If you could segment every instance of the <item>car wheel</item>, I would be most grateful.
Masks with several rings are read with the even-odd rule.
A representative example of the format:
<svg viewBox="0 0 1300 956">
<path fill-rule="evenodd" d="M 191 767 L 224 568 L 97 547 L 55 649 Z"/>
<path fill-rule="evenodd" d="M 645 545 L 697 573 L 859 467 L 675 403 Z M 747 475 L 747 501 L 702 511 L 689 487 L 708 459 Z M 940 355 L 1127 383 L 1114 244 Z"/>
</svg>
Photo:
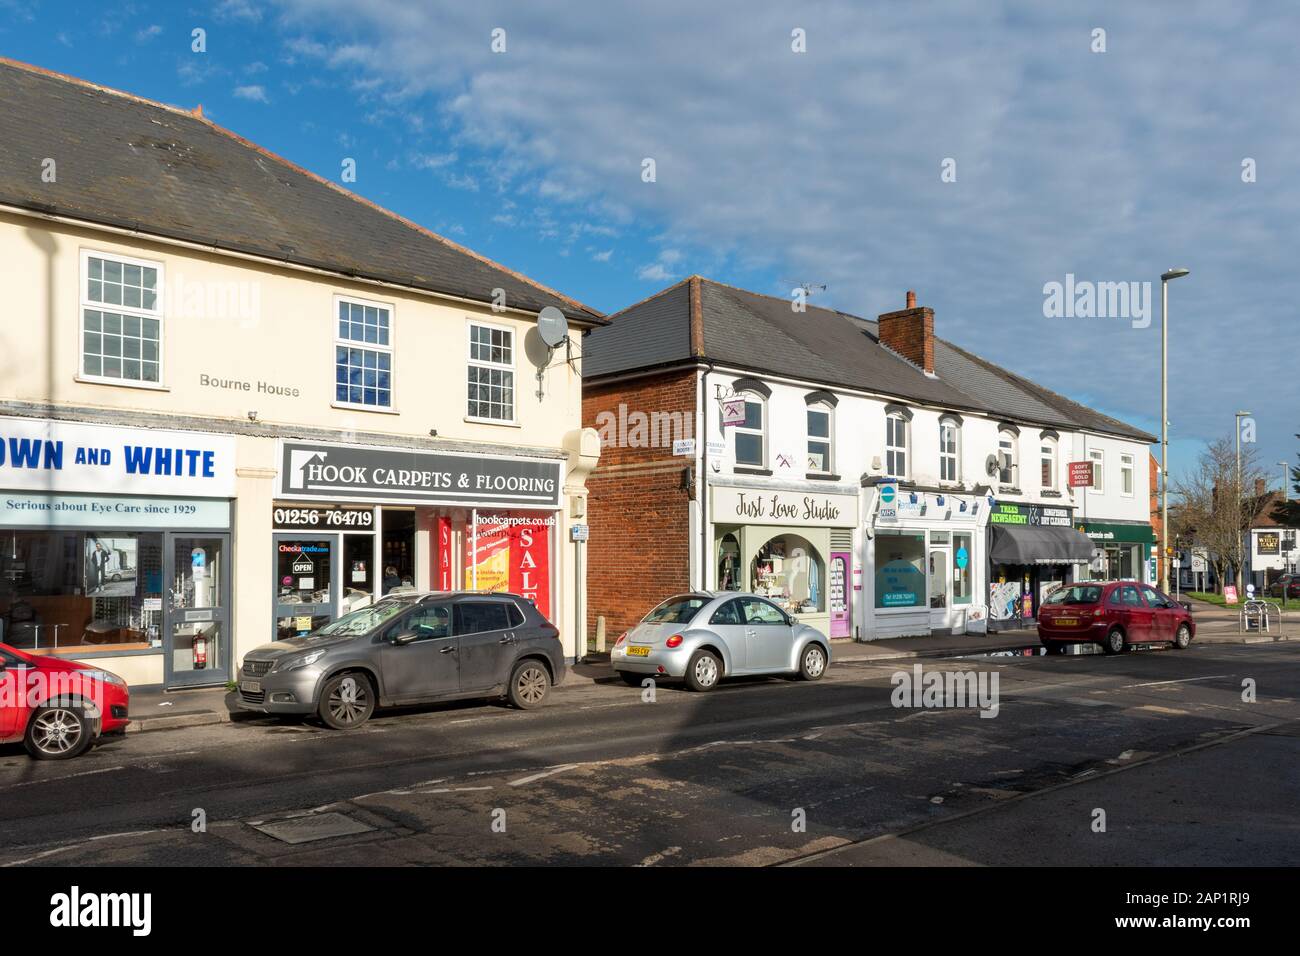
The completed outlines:
<svg viewBox="0 0 1300 956">
<path fill-rule="evenodd" d="M 826 671 L 826 653 L 820 645 L 811 642 L 803 651 L 800 662 L 799 677 L 806 681 L 815 681 L 820 679 Z"/>
<path fill-rule="evenodd" d="M 92 743 L 93 731 L 91 724 L 81 709 L 68 706 L 46 706 L 37 709 L 29 722 L 24 738 L 24 744 L 29 754 L 36 759 L 71 759 L 85 752 Z"/>
<path fill-rule="evenodd" d="M 1186 649 L 1189 645 L 1192 638 L 1189 627 L 1185 623 L 1180 625 L 1177 630 L 1173 645 L 1177 649 Z"/>
<path fill-rule="evenodd" d="M 638 687 L 642 686 L 644 679 L 650 675 L 641 674 L 625 671 L 619 671 L 618 673 L 623 682 L 630 686 Z"/>
<path fill-rule="evenodd" d="M 517 663 L 512 672 L 508 687 L 507 696 L 510 703 L 517 708 L 526 710 L 537 708 L 544 703 L 549 693 L 550 679 L 546 668 L 537 660 L 529 659 Z"/>
<path fill-rule="evenodd" d="M 712 690 L 717 684 L 720 678 L 722 669 L 720 660 L 712 652 L 705 650 L 699 650 L 692 656 L 686 670 L 685 681 L 687 688 L 693 691 L 704 692 Z"/>
<path fill-rule="evenodd" d="M 325 724 L 333 729 L 348 730 L 358 728 L 373 714 L 375 706 L 374 691 L 370 681 L 365 675 L 356 673 L 343 673 L 328 679 L 321 692 L 318 715 Z"/>
<path fill-rule="evenodd" d="M 1115 628 L 1108 633 L 1102 645 L 1106 654 L 1118 654 L 1123 652 L 1126 646 L 1123 632 L 1119 628 Z"/>
</svg>

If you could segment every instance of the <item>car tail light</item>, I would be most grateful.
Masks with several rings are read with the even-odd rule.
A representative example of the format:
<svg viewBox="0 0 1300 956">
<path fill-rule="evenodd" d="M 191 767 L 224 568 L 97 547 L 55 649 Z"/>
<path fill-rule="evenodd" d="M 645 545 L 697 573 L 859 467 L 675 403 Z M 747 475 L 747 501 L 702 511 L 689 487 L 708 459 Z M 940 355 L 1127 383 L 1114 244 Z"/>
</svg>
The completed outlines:
<svg viewBox="0 0 1300 956">
<path fill-rule="evenodd" d="M 625 643 L 628 633 L 625 631 L 618 637 L 615 643 L 615 646 L 620 646 Z"/>
<path fill-rule="evenodd" d="M 670 648 L 675 648 L 681 645 L 683 641 L 683 636 L 679 634 L 667 638 L 666 646 Z"/>
<path fill-rule="evenodd" d="M 1097 617 L 1103 617 L 1105 612 L 1103 607 L 1098 607 L 1092 611 L 1092 616 Z"/>
</svg>

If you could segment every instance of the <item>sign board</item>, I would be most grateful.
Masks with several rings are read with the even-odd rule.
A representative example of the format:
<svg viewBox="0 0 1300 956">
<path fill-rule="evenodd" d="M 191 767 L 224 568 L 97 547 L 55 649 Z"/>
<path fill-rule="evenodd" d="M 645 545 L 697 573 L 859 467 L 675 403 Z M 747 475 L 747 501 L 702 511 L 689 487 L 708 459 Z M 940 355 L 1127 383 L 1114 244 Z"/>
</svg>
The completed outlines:
<svg viewBox="0 0 1300 956">
<path fill-rule="evenodd" d="M 1236 587 L 1232 585 L 1225 586 L 1223 591 L 1226 605 L 1234 605 L 1238 603 L 1238 597 Z"/>
<path fill-rule="evenodd" d="M 1203 552 L 1193 550 L 1191 560 L 1191 570 L 1194 572 L 1206 572 L 1208 568 L 1208 556 Z"/>
<path fill-rule="evenodd" d="M 858 499 L 856 495 L 825 494 L 717 486 L 711 488 L 711 517 L 714 522 L 730 523 L 816 527 L 855 527 L 858 519 Z"/>
<path fill-rule="evenodd" d="M 276 503 L 273 509 L 273 527 L 279 529 L 308 530 L 374 530 L 374 512 L 372 508 L 319 505 L 300 507 Z"/>
<path fill-rule="evenodd" d="M 281 441 L 276 497 L 294 500 L 301 499 L 506 507 L 516 506 L 557 509 L 561 500 L 563 463 L 559 459 L 500 456 L 367 446 Z"/>
<path fill-rule="evenodd" d="M 673 439 L 672 454 L 675 456 L 694 456 L 696 449 L 696 443 L 694 438 L 686 438 L 682 439 Z"/>
<path fill-rule="evenodd" d="M 743 397 L 735 397 L 722 400 L 722 423 L 724 427 L 730 426 L 743 425 L 746 419 L 745 405 L 746 401 Z"/>
<path fill-rule="evenodd" d="M 1280 544 L 1281 540 L 1280 532 L 1256 532 L 1256 545 L 1257 553 L 1261 555 L 1279 555 L 1281 548 Z"/>
<path fill-rule="evenodd" d="M 111 526 L 114 530 L 174 529 L 195 529 L 222 530 L 230 527 L 231 510 L 229 500 L 147 497 L 127 497 L 86 494 L 25 494 L 0 492 L 0 526 L 13 527 L 67 528 Z"/>
<path fill-rule="evenodd" d="M 878 518 L 882 522 L 897 522 L 897 485 L 893 483 L 884 483 L 879 486 L 880 505 Z"/>
<path fill-rule="evenodd" d="M 589 526 L 585 524 L 575 524 L 570 527 L 570 536 L 572 541 L 576 542 L 589 540 Z"/>
<path fill-rule="evenodd" d="M 1089 461 L 1068 462 L 1068 483 L 1070 487 L 1091 487 L 1093 483 L 1093 463 Z"/>
<path fill-rule="evenodd" d="M 309 557 L 303 556 L 296 559 L 292 564 L 292 572 L 296 575 L 311 575 L 314 571 L 314 563 Z"/>
<path fill-rule="evenodd" d="M 990 510 L 989 523 L 996 524 L 1066 527 L 1072 527 L 1072 510 L 1065 507 L 1032 505 L 1006 502 L 996 502 Z"/>
<path fill-rule="evenodd" d="M 716 441 L 710 440 L 706 442 L 706 453 L 712 459 L 719 459 L 725 457 L 727 450 L 727 443 L 724 441 Z"/>
<path fill-rule="evenodd" d="M 17 491 L 49 492 L 88 492 L 105 495 L 148 495 L 232 498 L 235 494 L 235 439 L 230 436 L 66 422 L 57 420 L 0 417 L 0 487 Z"/>
</svg>

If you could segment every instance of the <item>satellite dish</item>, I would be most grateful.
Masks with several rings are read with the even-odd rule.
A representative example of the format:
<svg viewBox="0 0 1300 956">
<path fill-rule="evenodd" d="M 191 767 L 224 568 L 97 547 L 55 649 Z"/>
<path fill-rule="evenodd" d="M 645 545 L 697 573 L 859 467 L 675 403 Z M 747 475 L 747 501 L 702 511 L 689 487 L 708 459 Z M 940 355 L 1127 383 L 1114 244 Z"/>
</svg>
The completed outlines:
<svg viewBox="0 0 1300 956">
<path fill-rule="evenodd" d="M 568 334 L 568 326 L 567 319 L 559 309 L 553 306 L 547 306 L 540 311 L 538 318 L 538 328 L 539 334 L 545 344 L 550 348 L 554 349 L 567 340 Z"/>
<path fill-rule="evenodd" d="M 999 472 L 999 463 L 997 457 L 994 455 L 989 455 L 986 460 L 986 473 L 991 477 L 995 475 Z"/>
</svg>

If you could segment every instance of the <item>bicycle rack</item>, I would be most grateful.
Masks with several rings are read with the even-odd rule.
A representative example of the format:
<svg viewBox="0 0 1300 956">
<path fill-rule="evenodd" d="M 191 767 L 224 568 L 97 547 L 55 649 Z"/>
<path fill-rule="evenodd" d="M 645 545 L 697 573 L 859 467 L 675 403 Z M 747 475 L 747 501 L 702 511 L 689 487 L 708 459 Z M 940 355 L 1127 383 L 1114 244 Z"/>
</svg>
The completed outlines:
<svg viewBox="0 0 1300 956">
<path fill-rule="evenodd" d="M 1271 633 L 1275 627 L 1281 633 L 1283 621 L 1283 613 L 1279 605 L 1259 599 L 1249 599 L 1243 604 L 1239 613 L 1239 634 L 1250 632 Z"/>
</svg>

